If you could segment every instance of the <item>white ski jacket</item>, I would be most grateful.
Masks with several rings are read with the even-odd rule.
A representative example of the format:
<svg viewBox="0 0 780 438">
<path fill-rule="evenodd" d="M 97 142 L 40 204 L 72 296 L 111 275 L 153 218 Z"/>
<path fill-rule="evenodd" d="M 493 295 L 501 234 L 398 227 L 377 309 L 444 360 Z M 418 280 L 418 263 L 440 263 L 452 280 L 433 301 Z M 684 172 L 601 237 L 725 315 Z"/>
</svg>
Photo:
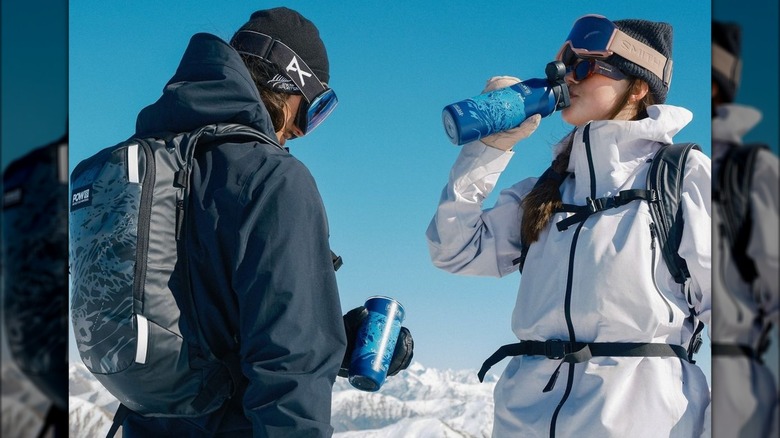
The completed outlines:
<svg viewBox="0 0 780 438">
<path fill-rule="evenodd" d="M 710 334 L 713 344 L 749 347 L 755 351 L 759 348 L 762 331 L 771 323 L 776 326 L 780 320 L 780 292 L 778 275 L 780 239 L 778 235 L 778 215 L 780 210 L 778 157 L 770 151 L 760 150 L 752 172 L 750 204 L 752 223 L 746 253 L 755 263 L 757 277 L 753 284 L 748 284 L 741 278 L 726 238 L 718 231 L 723 221 L 718 208 L 713 209 L 714 243 L 716 249 L 713 253 L 713 299 L 715 303 Z M 726 377 L 717 379 L 712 392 L 712 427 L 717 436 L 739 437 L 778 436 L 778 417 L 780 413 L 777 384 L 769 368 L 764 364 L 745 355 L 712 355 L 712 375 Z M 742 137 L 760 121 L 762 115 L 753 108 L 735 104 L 721 105 L 713 122 L 713 171 L 716 175 L 723 157 L 731 148 L 743 145 Z"/>
<path fill-rule="evenodd" d="M 574 340 L 582 342 L 622 342 L 663 343 L 687 346 L 694 327 L 687 318 L 692 310 L 708 324 L 711 306 L 710 159 L 699 151 L 690 151 L 684 173 L 682 204 L 685 226 L 678 254 L 685 259 L 691 274 L 690 302 L 670 275 L 651 229 L 652 218 L 647 203 L 639 200 L 595 214 L 563 231 L 548 225 L 527 253 L 511 327 L 519 340 Z M 594 357 L 587 362 L 561 365 L 558 381 L 550 392 L 542 391 L 560 362 L 541 356 L 515 356 L 507 366 L 494 391 L 495 412 L 493 437 L 626 437 L 699 436 L 703 431 L 704 413 L 710 401 L 707 380 L 698 366 L 675 357 Z M 501 151 L 476 142 L 464 146 L 452 169 L 437 210 L 426 234 L 433 264 L 449 272 L 472 275 L 503 276 L 516 271 L 514 260 L 520 256 L 521 202 L 538 178 L 528 178 L 501 192 L 495 207 L 483 210 L 481 206 L 514 153 Z M 645 188 L 649 162 L 655 152 L 692 119 L 692 114 L 684 108 L 657 104 L 648 109 L 649 118 L 637 121 L 594 121 L 576 130 L 568 170 L 574 173 L 561 184 L 562 201 L 567 204 L 585 205 L 585 199 L 617 195 L 620 190 Z M 550 223 L 556 223 L 571 213 L 556 213 Z"/>
</svg>

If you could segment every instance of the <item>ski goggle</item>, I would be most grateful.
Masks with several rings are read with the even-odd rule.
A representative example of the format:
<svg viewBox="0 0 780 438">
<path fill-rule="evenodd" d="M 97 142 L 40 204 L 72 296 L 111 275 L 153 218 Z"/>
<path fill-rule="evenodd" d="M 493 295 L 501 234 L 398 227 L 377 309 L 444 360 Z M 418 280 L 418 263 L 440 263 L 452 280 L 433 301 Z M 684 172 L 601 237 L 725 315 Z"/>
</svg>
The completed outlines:
<svg viewBox="0 0 780 438">
<path fill-rule="evenodd" d="M 275 85 L 274 89 L 289 93 L 302 94 L 303 98 L 295 118 L 296 127 L 305 135 L 312 131 L 328 117 L 338 104 L 338 100 L 334 91 L 319 80 L 309 66 L 289 47 L 282 42 L 268 35 L 248 30 L 244 30 L 237 33 L 233 38 L 230 43 L 238 53 L 259 58 L 278 67 L 283 70 L 283 74 L 273 78 L 268 82 Z"/>
<path fill-rule="evenodd" d="M 295 121 L 297 127 L 301 130 L 304 135 L 312 131 L 324 121 L 336 107 L 338 103 L 337 97 L 334 91 L 327 87 L 310 102 L 306 99 L 305 94 L 303 100 L 301 101 Z"/>
<path fill-rule="evenodd" d="M 616 25 L 605 17 L 600 15 L 585 15 L 575 21 L 569 35 L 555 58 L 570 66 L 575 62 L 577 57 L 598 58 L 604 58 L 616 54 L 648 70 L 657 76 L 668 87 L 671 81 L 672 73 L 672 60 L 667 58 L 651 47 L 635 39 L 618 29 Z"/>
<path fill-rule="evenodd" d="M 617 68 L 605 62 L 592 58 L 586 58 L 582 59 L 578 59 L 571 65 L 566 67 L 567 73 L 571 72 L 574 79 L 579 82 L 586 79 L 594 74 L 598 74 L 617 80 L 625 79 L 627 76 L 624 74 Z"/>
</svg>

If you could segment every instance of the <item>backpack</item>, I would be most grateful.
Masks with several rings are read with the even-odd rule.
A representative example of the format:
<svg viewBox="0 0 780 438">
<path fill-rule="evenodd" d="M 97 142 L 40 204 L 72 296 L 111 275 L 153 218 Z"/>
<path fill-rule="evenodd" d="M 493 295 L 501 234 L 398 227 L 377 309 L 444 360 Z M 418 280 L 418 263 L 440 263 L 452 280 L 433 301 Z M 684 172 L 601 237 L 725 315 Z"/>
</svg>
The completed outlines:
<svg viewBox="0 0 780 438">
<path fill-rule="evenodd" d="M 79 163 L 71 173 L 70 250 L 72 288 L 71 315 L 76 342 L 82 361 L 99 382 L 121 402 L 109 435 L 115 433 L 129 409 L 143 415 L 157 417 L 195 417 L 214 412 L 232 395 L 240 372 L 238 358 L 215 358 L 209 348 L 198 325 L 189 289 L 189 274 L 183 234 L 190 187 L 190 172 L 195 151 L 214 144 L 256 142 L 279 147 L 275 139 L 246 126 L 234 124 L 214 124 L 186 133 L 167 133 L 149 138 L 132 138 L 101 151 Z"/>
<path fill-rule="evenodd" d="M 68 389 L 67 330 L 67 295 L 68 239 L 67 174 L 68 134 L 56 141 L 35 149 L 10 163 L 3 172 L 2 273 L 4 335 L 14 363 L 19 369 L 51 403 L 40 433 L 41 437 L 52 426 L 56 433 L 67 433 Z"/>
<path fill-rule="evenodd" d="M 590 215 L 610 208 L 614 208 L 635 200 L 643 200 L 648 202 L 654 223 L 653 230 L 659 240 L 662 256 L 675 282 L 680 284 L 689 304 L 691 300 L 688 284 L 690 276 L 685 260 L 679 256 L 678 251 L 684 225 L 682 211 L 679 207 L 681 196 L 683 171 L 688 154 L 691 149 L 702 150 L 696 143 L 682 143 L 662 146 L 653 157 L 646 181 L 646 189 L 633 189 L 621 191 L 615 196 L 595 199 L 587 198 L 585 206 L 564 205 L 558 211 L 575 213 L 555 225 L 561 231 L 576 223 L 583 221 Z M 704 324 L 697 319 L 692 310 L 688 318 L 694 328 L 694 334 L 688 346 L 689 361 L 695 363 L 693 356 L 703 344 L 701 334 Z M 560 186 L 567 175 L 556 174 L 550 166 L 535 184 L 539 185 L 551 178 L 555 178 Z M 530 245 L 524 238 L 521 242 L 521 256 L 514 260 L 521 273 Z"/>
<path fill-rule="evenodd" d="M 731 147 L 724 157 L 716 175 L 713 194 L 713 200 L 721 214 L 723 225 L 719 233 L 729 244 L 731 248 L 731 254 L 736 264 L 741 277 L 746 283 L 750 283 L 758 276 L 754 262 L 746 253 L 752 226 L 752 215 L 750 207 L 750 196 L 753 168 L 758 152 L 762 149 L 770 150 L 767 146 L 762 144 L 753 144 L 737 147 Z"/>
<path fill-rule="evenodd" d="M 752 229 L 752 212 L 750 206 L 751 185 L 754 165 L 760 150 L 770 150 L 766 144 L 750 144 L 739 146 L 733 146 L 723 157 L 717 172 L 714 176 L 713 193 L 713 203 L 720 213 L 721 225 L 718 231 L 720 238 L 729 245 L 732 259 L 735 263 L 741 278 L 745 283 L 750 284 L 759 276 L 754 261 L 747 253 L 747 246 L 750 241 Z M 761 310 L 755 323 L 762 331 L 759 337 L 755 356 L 760 362 L 762 355 L 769 349 L 770 332 L 773 326 L 771 322 L 765 324 L 765 314 Z M 739 312 L 740 320 L 743 314 Z"/>
</svg>

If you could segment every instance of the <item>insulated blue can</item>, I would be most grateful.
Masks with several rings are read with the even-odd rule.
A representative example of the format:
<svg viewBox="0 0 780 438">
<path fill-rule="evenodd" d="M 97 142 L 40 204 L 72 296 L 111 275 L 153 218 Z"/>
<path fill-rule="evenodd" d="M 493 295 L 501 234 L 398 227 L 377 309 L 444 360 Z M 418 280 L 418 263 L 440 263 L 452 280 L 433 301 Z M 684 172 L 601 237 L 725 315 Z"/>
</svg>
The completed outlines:
<svg viewBox="0 0 780 438">
<path fill-rule="evenodd" d="M 508 130 L 518 126 L 531 115 L 539 114 L 543 117 L 548 116 L 561 107 L 561 84 L 555 84 L 545 79 L 535 78 L 520 82 L 511 86 L 495 90 L 446 106 L 443 111 L 443 122 L 447 136 L 453 144 L 460 145 L 481 139 L 492 134 Z M 566 97 L 568 101 L 568 89 Z"/>
<path fill-rule="evenodd" d="M 354 350 L 351 357 L 349 369 L 349 381 L 353 387 L 365 391 L 373 392 L 378 391 L 385 381 L 405 314 L 404 308 L 397 300 L 384 296 L 374 296 L 367 299 L 365 306 L 368 313 L 359 330 Z"/>
</svg>

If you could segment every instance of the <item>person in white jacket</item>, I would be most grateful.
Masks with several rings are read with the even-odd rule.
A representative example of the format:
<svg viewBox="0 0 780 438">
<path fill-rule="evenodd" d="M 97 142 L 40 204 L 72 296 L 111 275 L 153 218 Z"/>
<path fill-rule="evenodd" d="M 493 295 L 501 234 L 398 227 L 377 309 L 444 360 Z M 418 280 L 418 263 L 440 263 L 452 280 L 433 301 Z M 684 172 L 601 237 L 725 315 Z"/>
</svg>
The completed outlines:
<svg viewBox="0 0 780 438">
<path fill-rule="evenodd" d="M 717 438 L 778 436 L 780 405 L 777 383 L 770 368 L 778 369 L 776 361 L 766 362 L 764 355 L 772 328 L 780 323 L 780 297 L 778 272 L 780 245 L 778 235 L 778 213 L 780 206 L 778 191 L 780 176 L 777 156 L 768 149 L 758 149 L 752 166 L 747 170 L 749 180 L 748 215 L 739 236 L 744 237 L 731 242 L 726 232 L 727 222 L 722 212 L 730 211 L 732 196 L 722 196 L 713 211 L 714 241 L 713 263 L 715 267 L 713 279 L 713 313 L 710 335 L 712 342 L 712 437 Z M 762 116 L 758 109 L 734 102 L 740 82 L 741 70 L 741 28 L 738 24 L 713 21 L 712 27 L 713 49 L 713 82 L 713 184 L 717 186 L 725 160 L 731 160 L 744 147 L 743 136 L 759 122 Z M 739 190 L 739 184 L 731 184 L 721 190 Z M 736 262 L 741 256 L 745 262 Z"/>
<path fill-rule="evenodd" d="M 684 165 L 681 204 L 684 224 L 679 250 L 691 273 L 687 291 L 674 281 L 663 259 L 648 203 L 641 200 L 594 213 L 560 231 L 555 225 L 572 214 L 557 209 L 562 206 L 586 206 L 587 200 L 615 196 L 622 190 L 644 188 L 653 155 L 693 118 L 689 110 L 665 104 L 671 74 L 672 28 L 669 24 L 635 19 L 612 21 L 600 16 L 585 16 L 576 21 L 557 58 L 566 64 L 571 103 L 561 117 L 575 128 L 556 147 L 552 167 L 558 177 L 534 188 L 537 178 L 527 178 L 502 191 L 494 207 L 483 209 L 482 203 L 513 156 L 513 146 L 536 130 L 541 117 L 533 116 L 516 128 L 462 146 L 426 235 L 433 264 L 442 269 L 462 275 L 504 276 L 517 271 L 523 235 L 529 243 L 511 326 L 520 343 L 511 346 L 511 360 L 495 387 L 494 437 L 689 437 L 702 435 L 710 395 L 705 375 L 685 354 L 698 318 L 708 324 L 711 310 L 710 159 L 698 150 L 691 150 Z M 498 77 L 489 80 L 485 91 L 515 84 L 516 78 Z"/>
</svg>

